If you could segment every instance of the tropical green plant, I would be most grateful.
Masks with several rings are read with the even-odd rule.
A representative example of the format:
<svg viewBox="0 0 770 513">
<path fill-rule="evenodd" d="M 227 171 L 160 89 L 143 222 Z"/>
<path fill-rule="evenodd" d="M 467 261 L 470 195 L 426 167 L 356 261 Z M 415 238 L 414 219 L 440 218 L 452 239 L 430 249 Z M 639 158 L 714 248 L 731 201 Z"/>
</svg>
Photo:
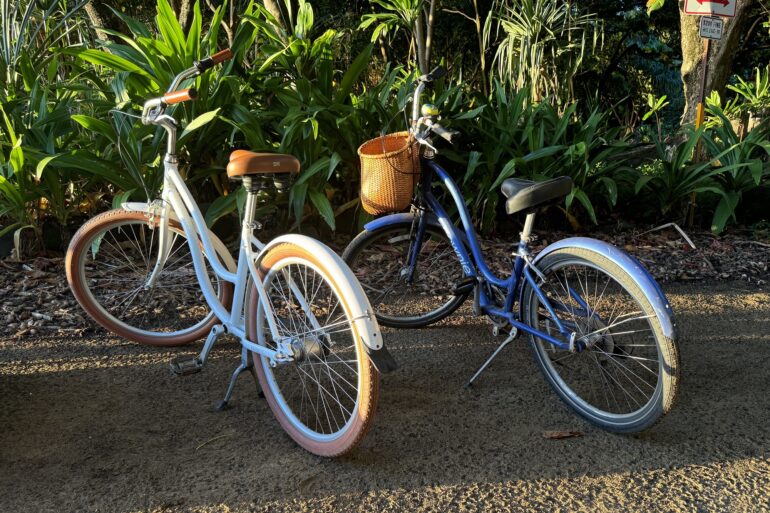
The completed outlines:
<svg viewBox="0 0 770 513">
<path fill-rule="evenodd" d="M 753 129 L 741 140 L 734 130 L 729 120 L 722 112 L 717 110 L 716 114 L 720 119 L 720 123 L 706 130 L 703 135 L 702 143 L 717 172 L 716 179 L 719 184 L 721 197 L 714 214 L 710 230 L 720 234 L 730 220 L 735 220 L 735 210 L 745 193 L 759 186 L 770 174 L 770 165 L 767 160 L 770 155 L 770 121 L 766 121 Z"/>
<path fill-rule="evenodd" d="M 479 150 L 470 153 L 462 183 L 470 197 L 469 206 L 480 219 L 482 229 L 489 230 L 493 225 L 500 196 L 499 186 L 505 179 L 515 176 L 539 181 L 560 176 L 570 176 L 574 183 L 573 191 L 566 199 L 563 210 L 571 224 L 577 227 L 580 223 L 574 212 L 574 205 L 579 203 L 592 223 L 596 223 L 596 201 L 600 200 L 611 208 L 618 202 L 618 181 L 625 182 L 630 180 L 631 169 L 625 164 L 625 155 L 628 145 L 623 138 L 619 127 L 610 127 L 608 114 L 595 110 L 583 118 L 577 113 L 577 103 L 570 104 L 563 113 L 548 102 L 533 105 L 529 101 L 530 93 L 525 89 L 510 96 L 498 81 L 486 105 L 469 112 L 468 118 L 478 117 L 476 127 L 471 129 L 479 143 Z"/>
<path fill-rule="evenodd" d="M 257 28 L 261 43 L 258 49 L 257 60 L 260 64 L 250 79 L 250 84 L 269 100 L 264 104 L 269 113 L 263 120 L 272 126 L 276 135 L 276 150 L 297 156 L 304 168 L 292 186 L 289 201 L 297 223 L 305 217 L 305 206 L 308 200 L 331 228 L 335 229 L 335 217 L 345 209 L 356 205 L 353 183 L 357 160 L 356 150 L 362 141 L 360 132 L 353 129 L 357 124 L 352 92 L 356 82 L 369 63 L 372 48 L 369 44 L 352 61 L 344 73 L 337 71 L 334 57 L 341 42 L 341 34 L 333 30 L 328 30 L 314 37 L 314 14 L 310 4 L 300 0 L 295 26 L 289 31 L 265 9 L 258 7 L 256 14 L 245 18 Z M 330 200 L 336 196 L 344 204 L 335 211 Z"/>
<path fill-rule="evenodd" d="M 661 214 L 665 216 L 679 209 L 682 216 L 691 197 L 697 197 L 698 194 L 709 193 L 722 196 L 725 191 L 716 178 L 722 173 L 732 170 L 732 166 L 715 167 L 712 160 L 704 163 L 695 162 L 693 157 L 696 146 L 704 137 L 705 125 L 698 129 L 688 126 L 685 130 L 685 139 L 673 148 L 673 152 L 669 155 L 669 150 L 661 140 L 656 140 L 655 144 L 658 158 L 658 165 L 653 168 L 654 172 L 650 174 L 642 174 L 637 180 L 635 187 L 635 194 L 645 191 L 649 194 L 650 200 L 657 202 Z M 727 153 L 721 152 L 714 156 L 714 161 L 722 157 Z"/>
<path fill-rule="evenodd" d="M 154 30 L 137 20 L 115 11 L 129 29 L 129 34 L 104 29 L 116 39 L 105 43 L 104 49 L 74 48 L 65 51 L 83 62 L 99 66 L 113 75 L 110 85 L 100 91 L 105 106 L 122 110 L 135 110 L 149 97 L 156 96 L 167 88 L 175 75 L 205 56 L 219 50 L 219 27 L 226 10 L 226 2 L 215 10 L 208 30 L 204 34 L 202 14 L 198 2 L 194 3 L 192 22 L 185 34 L 167 0 L 158 0 Z M 233 129 L 229 124 L 232 120 L 252 121 L 247 108 L 242 105 L 246 84 L 233 73 L 234 62 L 229 62 L 221 68 L 198 76 L 193 84 L 199 92 L 198 100 L 170 109 L 183 128 L 178 141 L 184 148 L 186 166 L 181 169 L 192 181 L 206 180 L 222 172 L 225 155 Z M 160 187 L 159 162 L 155 157 L 160 153 L 158 133 L 162 129 L 148 130 L 136 124 L 132 134 L 125 131 L 126 117 L 116 112 L 112 127 L 105 120 L 109 112 L 103 108 L 92 115 L 81 114 L 74 119 L 97 135 L 107 137 L 100 157 L 104 160 L 121 164 L 108 180 L 123 191 L 144 199 L 155 194 Z M 232 47 L 236 63 L 240 63 L 257 36 L 250 23 L 242 23 L 236 30 Z M 254 143 L 264 148 L 266 144 L 259 130 L 259 123 L 254 123 L 249 131 Z M 245 16 L 249 16 L 255 9 L 251 1 L 245 8 Z M 214 179 L 220 193 L 224 192 L 219 181 Z"/>
<path fill-rule="evenodd" d="M 743 80 L 740 76 L 735 76 L 738 83 L 735 85 L 728 85 L 727 88 L 736 93 L 736 97 L 740 99 L 739 104 L 741 111 L 750 113 L 757 116 L 765 115 L 770 109 L 770 64 L 763 68 L 756 67 L 754 70 L 755 77 L 753 82 Z"/>
<path fill-rule="evenodd" d="M 0 0 L 0 80 L 0 92 L 9 100 L 16 98 L 19 91 L 31 89 L 41 76 L 58 75 L 62 69 L 55 53 L 50 49 L 84 42 L 85 23 L 78 15 L 80 10 L 89 0 L 55 0 L 45 3 L 32 0 Z"/>
<path fill-rule="evenodd" d="M 593 14 L 581 13 L 573 2 L 565 0 L 494 0 L 484 26 L 484 38 L 487 50 L 496 46 L 493 69 L 500 81 L 518 90 L 529 86 L 532 100 L 536 102 L 548 97 L 561 104 L 567 104 L 575 99 L 573 78 L 580 69 L 587 55 L 603 42 L 602 22 Z"/>
<path fill-rule="evenodd" d="M 372 4 L 379 6 L 385 11 L 363 15 L 361 23 L 358 28 L 362 30 L 374 26 L 371 38 L 373 44 L 381 38 L 393 39 L 400 30 L 405 30 L 408 34 L 410 56 L 416 54 L 419 70 L 426 71 L 428 65 L 425 54 L 425 42 L 422 32 L 421 16 L 424 0 L 372 0 Z"/>
<path fill-rule="evenodd" d="M 0 0 L 0 110 L 3 117 L 0 128 L 0 216 L 8 219 L 0 234 L 15 231 L 16 251 L 20 253 L 19 238 L 20 230 L 30 228 L 39 240 L 43 218 L 50 216 L 64 224 L 75 206 L 80 189 L 73 187 L 73 170 L 88 165 L 87 158 L 78 158 L 70 148 L 75 145 L 79 132 L 70 120 L 69 114 L 75 102 L 73 95 L 59 85 L 67 82 L 71 67 L 60 60 L 55 52 L 57 48 L 87 40 L 85 25 L 78 14 L 85 1 L 72 2 L 57 0 L 45 4 L 34 1 L 11 2 Z M 47 167 L 48 161 L 68 148 L 69 169 Z"/>
<path fill-rule="evenodd" d="M 667 97 L 666 95 L 657 98 L 653 93 L 649 93 L 647 96 L 648 111 L 642 116 L 642 122 L 646 121 L 653 116 L 655 116 L 658 138 L 660 140 L 662 140 L 662 126 L 660 118 L 660 112 L 670 103 L 666 101 Z"/>
</svg>

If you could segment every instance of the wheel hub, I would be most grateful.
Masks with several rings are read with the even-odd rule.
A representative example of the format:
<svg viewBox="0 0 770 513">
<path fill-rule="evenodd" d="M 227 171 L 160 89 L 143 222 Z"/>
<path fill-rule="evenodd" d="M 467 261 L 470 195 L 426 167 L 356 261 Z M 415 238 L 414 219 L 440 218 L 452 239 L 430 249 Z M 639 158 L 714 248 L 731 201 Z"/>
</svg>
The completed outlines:
<svg viewBox="0 0 770 513">
<path fill-rule="evenodd" d="M 307 337 L 302 339 L 294 339 L 290 345 L 293 357 L 295 362 L 303 361 L 310 358 L 311 355 L 321 360 L 325 355 L 325 346 L 317 337 Z"/>
<path fill-rule="evenodd" d="M 583 336 L 579 339 L 584 345 L 586 349 L 590 349 L 597 348 L 604 352 L 612 354 L 615 348 L 615 346 L 612 335 L 607 329 L 607 325 L 602 320 L 595 316 L 588 321 L 587 326 L 587 330 L 588 334 Z"/>
</svg>

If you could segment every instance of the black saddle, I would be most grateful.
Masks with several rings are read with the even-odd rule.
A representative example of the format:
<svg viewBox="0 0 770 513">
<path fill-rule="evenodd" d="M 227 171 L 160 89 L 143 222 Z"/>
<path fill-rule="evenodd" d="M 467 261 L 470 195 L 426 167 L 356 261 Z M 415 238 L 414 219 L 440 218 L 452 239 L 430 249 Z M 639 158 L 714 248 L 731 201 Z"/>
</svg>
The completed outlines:
<svg viewBox="0 0 770 513">
<path fill-rule="evenodd" d="M 502 193 L 507 198 L 506 209 L 508 215 L 523 211 L 533 212 L 537 207 L 545 206 L 563 198 L 571 192 L 573 183 L 570 177 L 563 176 L 546 181 L 538 182 L 516 178 L 505 179 L 501 186 Z"/>
</svg>

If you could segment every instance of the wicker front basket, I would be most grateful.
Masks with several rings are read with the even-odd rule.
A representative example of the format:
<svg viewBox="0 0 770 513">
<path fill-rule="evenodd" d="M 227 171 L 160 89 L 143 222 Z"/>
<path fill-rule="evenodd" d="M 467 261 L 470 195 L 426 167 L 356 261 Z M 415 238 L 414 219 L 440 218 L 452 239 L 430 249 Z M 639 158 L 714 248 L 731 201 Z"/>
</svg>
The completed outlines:
<svg viewBox="0 0 770 513">
<path fill-rule="evenodd" d="M 361 163 L 361 200 L 364 210 L 373 215 L 378 215 L 405 210 L 410 204 L 414 187 L 420 173 L 419 154 L 419 143 L 410 138 L 409 132 L 399 132 L 381 136 L 366 142 L 359 147 L 358 152 Z"/>
</svg>

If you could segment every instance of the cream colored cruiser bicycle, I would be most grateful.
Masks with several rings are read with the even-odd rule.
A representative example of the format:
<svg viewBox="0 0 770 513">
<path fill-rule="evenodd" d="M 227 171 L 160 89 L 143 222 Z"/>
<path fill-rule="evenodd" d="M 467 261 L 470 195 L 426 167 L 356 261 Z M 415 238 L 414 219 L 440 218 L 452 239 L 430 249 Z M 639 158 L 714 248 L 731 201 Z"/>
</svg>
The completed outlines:
<svg viewBox="0 0 770 513">
<path fill-rule="evenodd" d="M 372 309 L 354 274 L 334 252 L 317 240 L 301 235 L 283 235 L 264 245 L 252 233 L 261 227 L 254 219 L 258 191 L 270 182 L 280 189 L 287 188 L 290 176 L 299 173 L 300 163 L 291 155 L 262 154 L 239 150 L 232 153 L 227 170 L 229 178 L 242 180 L 247 195 L 237 263 L 223 244 L 206 226 L 203 216 L 179 172 L 176 151 L 177 122 L 166 112 L 167 106 L 196 99 L 195 89 L 176 90 L 183 82 L 232 57 L 229 49 L 202 60 L 175 77 L 166 95 L 145 102 L 141 122 L 164 127 L 168 138 L 161 199 L 150 203 L 124 203 L 121 208 L 98 215 L 81 227 L 72 240 L 66 257 L 66 271 L 71 290 L 83 309 L 103 327 L 129 340 L 148 345 L 167 346 L 186 344 L 209 334 L 198 357 L 171 362 L 172 370 L 181 375 L 199 372 L 218 337 L 227 332 L 242 342 L 241 363 L 232 375 L 221 409 L 230 401 L 238 375 L 247 370 L 254 373 L 271 408 L 283 429 L 302 447 L 321 456 L 338 456 L 351 450 L 361 441 L 372 424 L 378 398 L 379 373 L 395 367 L 386 350 Z"/>
</svg>

